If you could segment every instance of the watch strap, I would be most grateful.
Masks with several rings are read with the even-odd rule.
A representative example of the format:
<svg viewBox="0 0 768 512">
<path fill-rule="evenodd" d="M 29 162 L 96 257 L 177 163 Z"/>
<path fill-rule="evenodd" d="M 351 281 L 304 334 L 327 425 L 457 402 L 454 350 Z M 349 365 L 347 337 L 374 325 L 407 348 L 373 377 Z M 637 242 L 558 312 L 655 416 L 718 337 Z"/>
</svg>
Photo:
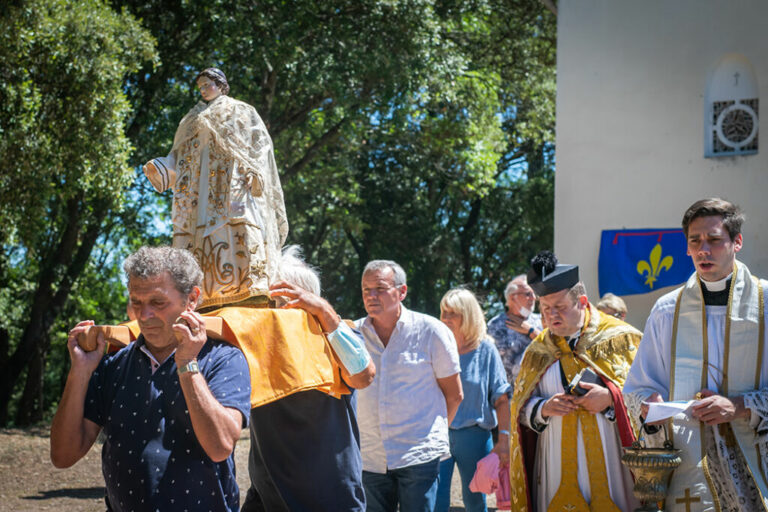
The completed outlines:
<svg viewBox="0 0 768 512">
<path fill-rule="evenodd" d="M 197 360 L 193 360 L 183 365 L 178 367 L 177 372 L 179 376 L 185 373 L 200 373 L 199 366 Z"/>
</svg>

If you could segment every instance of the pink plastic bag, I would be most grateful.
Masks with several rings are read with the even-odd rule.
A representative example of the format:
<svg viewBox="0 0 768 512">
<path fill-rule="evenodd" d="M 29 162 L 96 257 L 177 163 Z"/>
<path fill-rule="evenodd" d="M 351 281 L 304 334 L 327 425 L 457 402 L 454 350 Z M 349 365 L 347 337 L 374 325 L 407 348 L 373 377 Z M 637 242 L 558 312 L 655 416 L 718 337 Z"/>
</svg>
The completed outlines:
<svg viewBox="0 0 768 512">
<path fill-rule="evenodd" d="M 493 452 L 477 462 L 477 468 L 469 487 L 472 492 L 480 492 L 485 494 L 496 493 L 497 508 L 508 510 L 510 507 L 510 488 L 509 473 L 508 466 L 499 470 L 499 457 Z"/>
</svg>

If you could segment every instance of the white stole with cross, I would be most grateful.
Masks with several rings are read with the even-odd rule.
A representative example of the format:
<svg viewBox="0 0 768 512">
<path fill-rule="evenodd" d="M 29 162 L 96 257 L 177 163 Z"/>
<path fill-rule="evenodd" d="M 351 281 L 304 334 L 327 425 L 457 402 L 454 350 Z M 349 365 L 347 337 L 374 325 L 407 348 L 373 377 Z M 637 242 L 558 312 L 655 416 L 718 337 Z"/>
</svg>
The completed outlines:
<svg viewBox="0 0 768 512">
<path fill-rule="evenodd" d="M 670 400 L 692 400 L 701 389 L 707 388 L 724 396 L 731 396 L 758 389 L 763 355 L 763 291 L 758 279 L 752 277 L 746 266 L 737 261 L 734 268 L 726 315 L 723 353 L 720 368 L 713 368 L 709 363 L 709 348 L 706 311 L 698 275 L 694 273 L 681 290 L 677 300 L 671 346 Z M 673 473 L 666 502 L 666 510 L 702 511 L 720 510 L 718 499 L 713 493 L 706 452 L 702 443 L 704 429 L 712 428 L 693 418 L 680 415 L 673 420 L 673 441 L 675 448 L 682 450 L 682 464 Z M 746 419 L 739 419 L 730 423 L 739 448 L 747 462 L 748 468 L 768 511 L 768 490 L 755 444 L 755 433 Z M 713 390 L 712 380 L 717 384 Z M 708 378 L 713 371 L 713 379 Z"/>
</svg>

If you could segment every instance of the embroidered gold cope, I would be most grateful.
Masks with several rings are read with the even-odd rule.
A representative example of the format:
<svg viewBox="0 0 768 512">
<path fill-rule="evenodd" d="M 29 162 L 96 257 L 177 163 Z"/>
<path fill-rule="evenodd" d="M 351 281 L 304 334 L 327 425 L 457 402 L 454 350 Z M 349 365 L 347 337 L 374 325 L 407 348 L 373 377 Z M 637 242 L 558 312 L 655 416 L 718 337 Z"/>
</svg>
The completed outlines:
<svg viewBox="0 0 768 512">
<path fill-rule="evenodd" d="M 190 250 L 199 262 L 204 274 L 202 307 L 235 303 L 256 296 L 267 296 L 269 284 L 276 278 L 280 252 L 288 231 L 282 188 L 274 159 L 272 141 L 261 118 L 253 107 L 242 102 L 223 95 L 208 103 L 200 102 L 181 120 L 174 139 L 173 149 L 168 157 L 153 159 L 144 170 L 158 193 L 173 188 L 173 246 Z"/>
<path fill-rule="evenodd" d="M 564 338 L 553 335 L 547 328 L 534 340 L 524 354 L 519 375 L 515 383 L 511 406 L 511 422 L 518 427 L 511 430 L 510 447 L 510 482 L 512 510 L 532 510 L 532 505 L 528 500 L 528 480 L 525 472 L 521 439 L 521 429 L 517 419 L 544 373 L 553 363 L 559 360 L 568 379 L 587 366 L 622 388 L 642 334 L 631 326 L 611 316 L 600 314 L 590 303 L 583 328 L 573 353 Z M 584 410 L 563 417 L 561 481 L 560 487 L 550 504 L 548 510 L 597 511 L 611 511 L 620 509 L 611 501 L 606 474 L 603 449 L 595 417 Z M 577 480 L 577 429 L 580 424 L 587 455 L 590 484 L 593 491 L 591 504 L 587 504 L 580 492 Z"/>
<path fill-rule="evenodd" d="M 700 389 L 709 389 L 725 396 L 740 394 L 760 388 L 760 378 L 764 354 L 764 306 L 763 289 L 758 280 L 752 276 L 746 266 L 736 261 L 727 304 L 722 357 L 718 368 L 710 363 L 706 311 L 698 275 L 694 274 L 680 290 L 676 303 L 671 345 L 670 400 L 692 400 Z M 679 415 L 673 420 L 673 441 L 676 449 L 682 449 L 682 464 L 673 473 L 668 495 L 685 506 L 686 510 L 721 510 L 718 496 L 714 490 L 705 441 L 706 436 L 712 435 L 712 429 L 696 419 Z M 755 434 L 747 419 L 737 419 L 718 426 L 718 432 L 729 448 L 740 452 L 748 469 L 748 474 L 759 493 L 764 507 L 768 508 L 768 489 L 755 443 Z M 687 501 L 679 501 L 683 495 Z"/>
</svg>

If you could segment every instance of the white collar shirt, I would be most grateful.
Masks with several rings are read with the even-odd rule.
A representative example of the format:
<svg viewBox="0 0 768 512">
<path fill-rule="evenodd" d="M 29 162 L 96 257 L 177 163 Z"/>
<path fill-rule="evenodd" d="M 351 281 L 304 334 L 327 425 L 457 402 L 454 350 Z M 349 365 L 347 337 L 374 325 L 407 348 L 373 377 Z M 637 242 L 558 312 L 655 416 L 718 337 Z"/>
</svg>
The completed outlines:
<svg viewBox="0 0 768 512">
<path fill-rule="evenodd" d="M 162 362 L 158 361 L 152 353 L 148 349 L 145 344 L 140 344 L 139 348 L 143 353 L 147 355 L 150 360 L 152 374 L 154 375 L 158 368 L 166 361 L 175 354 L 176 349 L 173 350 L 171 354 L 166 357 Z"/>
<path fill-rule="evenodd" d="M 358 419 L 364 470 L 382 474 L 389 470 L 425 463 L 449 455 L 446 400 L 436 380 L 460 373 L 460 365 L 456 342 L 450 330 L 436 318 L 409 310 L 401 306 L 401 314 L 386 347 L 379 338 L 369 316 L 356 321 L 356 325 L 363 335 L 368 350 L 377 369 L 376 377 L 371 385 L 358 392 Z"/>
</svg>

